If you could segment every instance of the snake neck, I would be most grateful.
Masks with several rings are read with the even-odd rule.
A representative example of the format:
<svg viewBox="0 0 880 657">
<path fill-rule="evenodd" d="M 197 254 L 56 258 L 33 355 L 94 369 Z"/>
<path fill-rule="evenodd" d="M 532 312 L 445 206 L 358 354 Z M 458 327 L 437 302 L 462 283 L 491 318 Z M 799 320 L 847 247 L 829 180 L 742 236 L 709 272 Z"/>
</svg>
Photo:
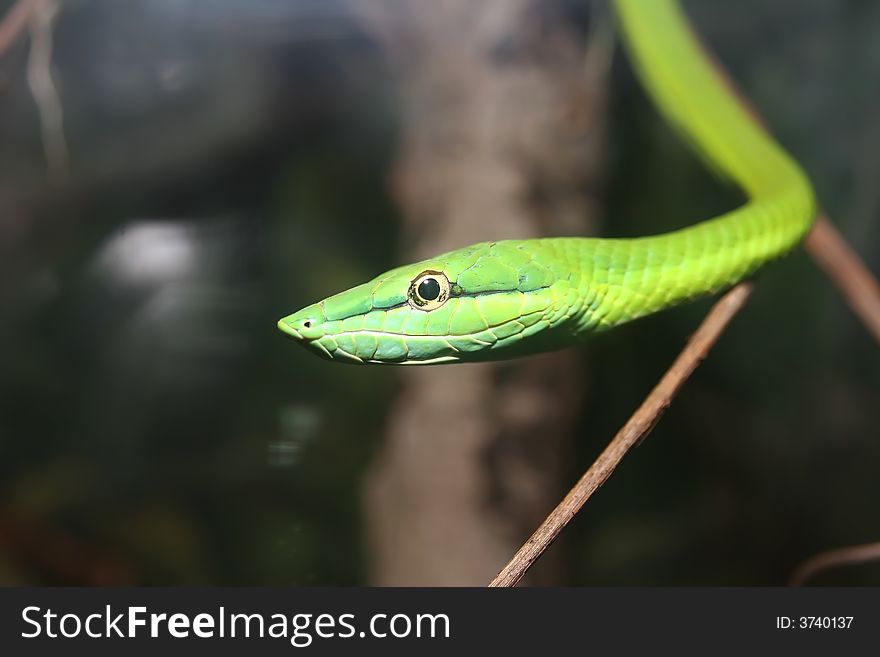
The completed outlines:
<svg viewBox="0 0 880 657">
<path fill-rule="evenodd" d="M 754 202 L 714 219 L 671 233 L 635 239 L 561 239 L 555 250 L 568 253 L 567 261 L 577 273 L 572 282 L 578 289 L 583 311 L 576 317 L 577 331 L 591 331 L 609 328 L 731 286 L 750 275 L 763 265 L 783 255 L 799 242 L 808 228 L 813 211 L 812 197 L 792 190 L 761 202 Z M 803 217 L 798 223 L 792 223 L 791 216 Z"/>
</svg>

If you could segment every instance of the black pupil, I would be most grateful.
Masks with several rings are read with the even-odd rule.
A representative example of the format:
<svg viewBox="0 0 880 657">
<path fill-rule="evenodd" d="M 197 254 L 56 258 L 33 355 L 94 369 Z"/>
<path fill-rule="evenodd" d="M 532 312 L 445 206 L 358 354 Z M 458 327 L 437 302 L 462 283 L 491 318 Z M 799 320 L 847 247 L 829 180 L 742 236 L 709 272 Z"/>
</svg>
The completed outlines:
<svg viewBox="0 0 880 657">
<path fill-rule="evenodd" d="M 427 301 L 431 301 L 435 300 L 440 296 L 441 288 L 439 282 L 433 278 L 426 278 L 418 285 L 418 293 L 421 298 Z"/>
</svg>

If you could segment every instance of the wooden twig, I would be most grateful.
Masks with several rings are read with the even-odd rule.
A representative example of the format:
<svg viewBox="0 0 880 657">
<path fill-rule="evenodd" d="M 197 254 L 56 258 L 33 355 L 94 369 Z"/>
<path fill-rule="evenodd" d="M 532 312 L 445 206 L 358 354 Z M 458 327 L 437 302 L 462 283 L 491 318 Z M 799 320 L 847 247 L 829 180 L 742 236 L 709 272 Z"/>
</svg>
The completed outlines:
<svg viewBox="0 0 880 657">
<path fill-rule="evenodd" d="M 64 133 L 63 108 L 60 96 L 52 72 L 52 58 L 54 42 L 54 24 L 60 10 L 60 0 L 40 0 L 31 15 L 30 26 L 30 50 L 27 68 L 27 79 L 37 110 L 40 121 L 42 139 L 50 182 L 62 182 L 67 178 L 69 166 L 69 153 Z"/>
<path fill-rule="evenodd" d="M 740 283 L 715 304 L 685 348 L 639 408 L 612 440 L 599 457 L 490 584 L 494 587 L 514 586 L 592 495 L 608 478 L 628 451 L 647 435 L 660 418 L 678 390 L 704 357 L 732 318 L 745 302 L 751 291 L 751 285 Z M 824 214 L 820 214 L 805 241 L 805 248 L 834 284 L 869 331 L 880 341 L 880 285 L 854 251 L 849 247 Z M 848 558 L 852 562 L 870 548 L 880 551 L 878 546 L 861 546 L 827 553 L 816 558 L 818 564 L 807 562 L 801 569 L 811 568 L 804 574 L 799 569 L 792 581 L 803 581 L 819 569 L 836 565 Z"/>
<path fill-rule="evenodd" d="M 820 553 L 809 558 L 796 568 L 789 581 L 789 586 L 800 586 L 820 572 L 832 568 L 860 564 L 875 560 L 880 560 L 880 542 L 847 547 L 830 550 Z"/>
<path fill-rule="evenodd" d="M 804 247 L 836 286 L 853 311 L 860 319 L 870 333 L 880 342 L 880 285 L 858 256 L 824 214 L 820 214 L 805 241 Z"/>
<path fill-rule="evenodd" d="M 734 287 L 717 301 L 679 355 L 638 409 L 615 436 L 593 464 L 509 562 L 490 583 L 491 587 L 513 587 L 592 495 L 608 478 L 628 451 L 642 440 L 656 424 L 682 385 L 705 357 L 725 328 L 745 303 L 752 291 L 752 282 L 743 282 Z"/>
</svg>

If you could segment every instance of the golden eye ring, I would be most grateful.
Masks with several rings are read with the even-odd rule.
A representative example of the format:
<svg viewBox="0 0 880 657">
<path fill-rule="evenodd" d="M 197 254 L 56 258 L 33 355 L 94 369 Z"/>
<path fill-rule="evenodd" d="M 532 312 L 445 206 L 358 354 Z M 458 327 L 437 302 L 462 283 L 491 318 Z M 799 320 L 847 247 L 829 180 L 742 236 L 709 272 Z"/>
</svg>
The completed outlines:
<svg viewBox="0 0 880 657">
<path fill-rule="evenodd" d="M 415 309 L 427 312 L 435 309 L 443 305 L 450 296 L 450 284 L 448 278 L 441 272 L 429 270 L 418 275 L 411 283 L 407 295 L 407 299 L 410 306 Z"/>
</svg>

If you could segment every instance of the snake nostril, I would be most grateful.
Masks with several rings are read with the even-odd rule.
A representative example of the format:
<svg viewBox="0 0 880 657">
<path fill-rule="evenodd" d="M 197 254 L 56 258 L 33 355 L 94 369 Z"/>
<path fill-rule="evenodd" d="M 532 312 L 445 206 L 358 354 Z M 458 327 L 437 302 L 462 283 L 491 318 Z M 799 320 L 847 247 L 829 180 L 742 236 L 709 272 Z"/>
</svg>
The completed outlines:
<svg viewBox="0 0 880 657">
<path fill-rule="evenodd" d="M 303 323 L 303 327 L 307 329 L 312 327 L 312 321 L 310 320 L 305 320 Z"/>
</svg>

